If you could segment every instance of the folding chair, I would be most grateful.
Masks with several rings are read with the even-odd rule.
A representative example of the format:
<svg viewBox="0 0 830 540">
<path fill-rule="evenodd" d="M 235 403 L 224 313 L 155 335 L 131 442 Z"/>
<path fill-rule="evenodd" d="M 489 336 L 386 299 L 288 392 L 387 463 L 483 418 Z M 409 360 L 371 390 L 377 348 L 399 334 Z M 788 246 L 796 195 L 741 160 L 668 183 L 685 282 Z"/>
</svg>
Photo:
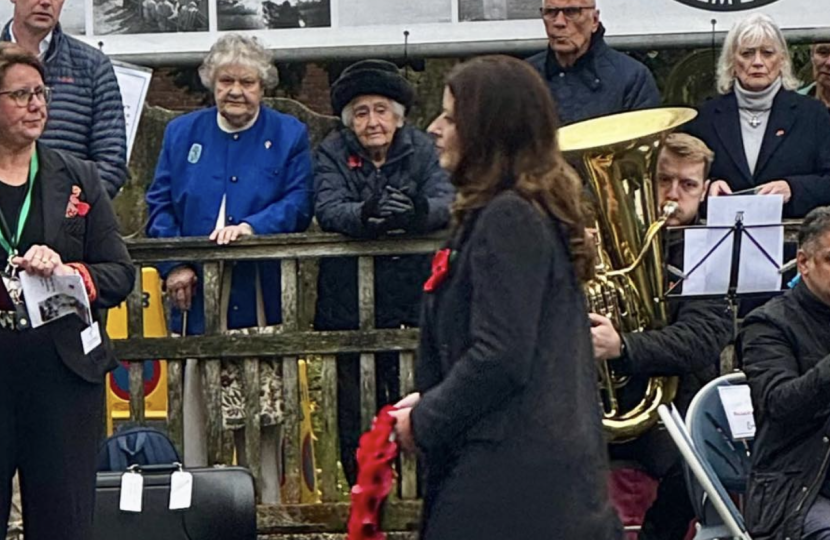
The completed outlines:
<svg viewBox="0 0 830 540">
<path fill-rule="evenodd" d="M 749 462 L 747 446 L 731 441 L 731 434 L 718 394 L 718 386 L 744 383 L 744 374 L 731 374 L 712 381 L 697 394 L 687 414 L 687 422 L 691 429 L 691 434 L 674 406 L 670 409 L 663 405 L 658 410 L 661 419 L 681 453 L 691 474 L 687 476 L 690 494 L 698 519 L 698 527 L 695 540 L 735 539 L 751 540 L 741 514 L 731 498 L 720 476 L 721 471 L 731 487 L 738 488 L 743 491 Z"/>
</svg>

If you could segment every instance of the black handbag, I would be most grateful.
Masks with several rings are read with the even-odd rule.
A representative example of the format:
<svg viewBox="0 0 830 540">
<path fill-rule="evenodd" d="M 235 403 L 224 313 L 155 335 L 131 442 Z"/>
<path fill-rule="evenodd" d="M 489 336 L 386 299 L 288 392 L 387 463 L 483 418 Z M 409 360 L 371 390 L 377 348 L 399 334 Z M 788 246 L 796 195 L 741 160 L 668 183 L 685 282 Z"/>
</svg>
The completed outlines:
<svg viewBox="0 0 830 540">
<path fill-rule="evenodd" d="M 181 510 L 169 510 L 171 474 L 181 469 L 178 464 L 144 466 L 135 468 L 143 477 L 142 511 L 140 513 L 120 511 L 120 499 L 122 472 L 102 472 L 97 474 L 96 497 L 93 540 L 256 540 L 256 503 L 253 477 L 247 469 L 239 467 L 224 467 L 184 469 L 193 476 L 191 507 Z"/>
</svg>

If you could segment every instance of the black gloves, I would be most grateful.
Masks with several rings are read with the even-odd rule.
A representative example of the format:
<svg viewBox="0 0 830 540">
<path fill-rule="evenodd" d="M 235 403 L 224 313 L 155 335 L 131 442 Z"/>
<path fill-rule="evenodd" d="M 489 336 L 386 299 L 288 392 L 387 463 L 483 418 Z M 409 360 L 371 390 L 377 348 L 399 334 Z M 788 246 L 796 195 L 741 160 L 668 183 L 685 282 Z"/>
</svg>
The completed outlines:
<svg viewBox="0 0 830 540">
<path fill-rule="evenodd" d="M 381 199 L 380 211 L 386 220 L 387 230 L 394 230 L 398 229 L 410 232 L 417 232 L 425 221 L 428 210 L 428 204 L 426 198 L 419 196 L 411 197 L 402 191 L 387 185 L 386 190 L 387 196 Z"/>
<path fill-rule="evenodd" d="M 424 221 L 428 212 L 428 204 L 426 198 L 420 196 L 412 198 L 399 189 L 387 185 L 385 189 L 381 194 L 376 194 L 371 198 L 364 202 L 361 208 L 361 220 L 373 232 L 378 233 L 393 230 L 403 230 L 409 232 L 417 230 Z"/>
</svg>

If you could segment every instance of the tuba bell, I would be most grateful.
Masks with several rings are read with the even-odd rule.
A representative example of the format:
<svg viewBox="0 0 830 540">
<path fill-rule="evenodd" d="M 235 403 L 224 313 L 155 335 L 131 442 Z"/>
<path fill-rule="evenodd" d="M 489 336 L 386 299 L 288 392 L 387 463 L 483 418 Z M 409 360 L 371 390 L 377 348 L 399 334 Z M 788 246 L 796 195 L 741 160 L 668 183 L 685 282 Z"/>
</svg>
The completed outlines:
<svg viewBox="0 0 830 540">
<path fill-rule="evenodd" d="M 589 120 L 561 128 L 559 132 L 559 145 L 568 160 L 577 167 L 587 186 L 594 212 L 597 248 L 596 278 L 588 283 L 585 290 L 589 310 L 609 318 L 621 334 L 659 328 L 667 324 L 667 311 L 663 296 L 665 290 L 663 252 L 660 232 L 677 208 L 673 202 L 657 209 L 655 175 L 657 157 L 663 136 L 696 116 L 696 110 L 685 108 L 662 108 L 621 113 Z M 600 368 L 600 397 L 606 434 L 612 442 L 622 442 L 639 437 L 656 423 L 658 406 L 673 401 L 677 388 L 677 377 L 626 378 L 615 373 L 607 361 Z"/>
</svg>

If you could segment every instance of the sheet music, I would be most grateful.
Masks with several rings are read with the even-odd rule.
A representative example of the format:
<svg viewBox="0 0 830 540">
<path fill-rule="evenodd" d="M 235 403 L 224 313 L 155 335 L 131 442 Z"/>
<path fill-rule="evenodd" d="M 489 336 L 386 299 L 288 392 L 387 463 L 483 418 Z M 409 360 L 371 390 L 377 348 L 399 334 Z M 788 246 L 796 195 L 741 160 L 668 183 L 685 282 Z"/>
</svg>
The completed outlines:
<svg viewBox="0 0 830 540">
<path fill-rule="evenodd" d="M 783 227 L 749 228 L 742 236 L 737 289 L 738 294 L 780 290 L 781 276 L 778 271 L 782 263 L 784 234 Z M 717 196 L 709 199 L 707 226 L 717 226 L 732 227 L 738 213 L 743 212 L 743 225 L 747 227 L 758 225 L 781 225 L 782 219 L 783 196 L 779 195 Z M 683 285 L 683 295 L 724 294 L 728 291 L 731 268 L 732 249 L 735 238 L 730 234 L 700 267 L 688 276 Z M 688 274 L 695 265 L 728 233 L 729 229 L 689 229 L 684 232 L 684 272 Z M 774 260 L 769 260 L 759 246 Z M 758 244 L 753 243 L 750 235 Z"/>
<path fill-rule="evenodd" d="M 684 233 L 684 254 L 683 271 L 688 275 L 683 283 L 682 295 L 692 295 L 727 294 L 729 285 L 733 238 L 727 229 L 714 230 L 710 229 L 686 229 Z M 705 260 L 706 254 L 728 233 L 729 237 Z M 702 263 L 696 270 L 692 271 L 702 260 Z"/>
</svg>

